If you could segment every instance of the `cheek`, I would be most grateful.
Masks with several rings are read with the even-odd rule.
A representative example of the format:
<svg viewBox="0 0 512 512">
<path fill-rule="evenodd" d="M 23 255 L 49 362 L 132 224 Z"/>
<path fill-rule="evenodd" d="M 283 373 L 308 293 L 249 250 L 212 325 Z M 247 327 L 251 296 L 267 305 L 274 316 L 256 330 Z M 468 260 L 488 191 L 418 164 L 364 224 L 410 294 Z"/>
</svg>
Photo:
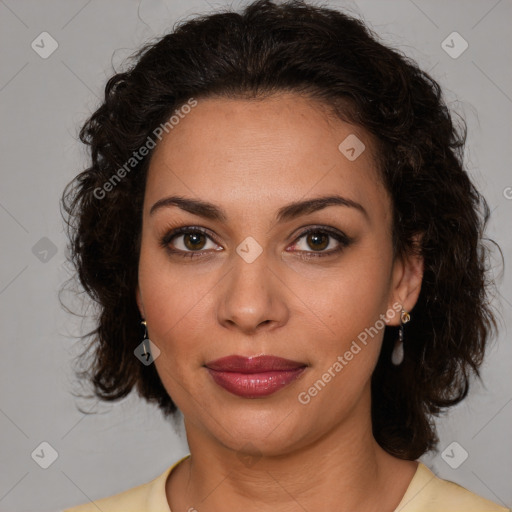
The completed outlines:
<svg viewBox="0 0 512 512">
<path fill-rule="evenodd" d="M 311 338 L 315 338 L 315 344 L 318 349 L 313 355 L 314 369 L 310 376 L 301 387 L 307 398 L 318 397 L 315 401 L 317 407 L 330 402 L 332 409 L 338 411 L 351 405 L 366 385 L 377 363 L 385 324 L 379 315 L 386 313 L 390 280 L 391 252 L 381 251 L 382 256 L 378 256 L 370 245 L 355 251 L 344 259 L 342 265 L 330 270 L 331 275 L 324 275 L 322 279 L 317 280 L 318 287 L 312 287 L 310 283 L 297 293 L 308 298 L 308 306 L 317 314 L 310 317 L 315 323 L 319 317 L 323 321 L 319 326 L 320 334 L 309 327 Z"/>
<path fill-rule="evenodd" d="M 327 423 L 343 415 L 356 401 L 368 384 L 378 359 L 385 324 L 379 316 L 386 312 L 387 279 L 381 263 L 360 258 L 351 268 L 354 272 L 346 273 L 337 273 L 336 280 L 326 281 L 331 284 L 324 286 L 324 294 L 315 293 L 313 297 L 314 302 L 312 308 L 323 321 L 320 335 L 310 329 L 310 334 L 317 348 L 312 355 L 313 367 L 310 376 L 300 387 L 299 403 L 314 404 L 313 408 L 318 408 L 318 415 L 324 415 Z"/>
<path fill-rule="evenodd" d="M 163 355 L 170 356 L 174 353 L 193 350 L 196 335 L 207 322 L 212 298 L 212 283 L 204 276 L 200 277 L 194 276 L 192 272 L 181 272 L 172 269 L 170 264 L 162 257 L 160 253 L 149 248 L 141 251 L 139 267 L 139 284 L 144 304 L 150 339 L 159 347 Z"/>
<path fill-rule="evenodd" d="M 295 281 L 291 286 L 298 296 L 305 298 L 304 303 L 312 318 L 323 321 L 323 326 L 328 337 L 346 340 L 358 334 L 363 329 L 374 324 L 379 315 L 386 311 L 388 297 L 390 290 L 391 256 L 376 256 L 374 251 L 362 247 L 356 251 L 347 254 L 346 258 L 342 259 L 340 264 L 320 272 L 307 269 L 303 272 L 297 271 L 292 273 L 291 279 Z M 304 276 L 308 271 L 312 276 Z"/>
</svg>

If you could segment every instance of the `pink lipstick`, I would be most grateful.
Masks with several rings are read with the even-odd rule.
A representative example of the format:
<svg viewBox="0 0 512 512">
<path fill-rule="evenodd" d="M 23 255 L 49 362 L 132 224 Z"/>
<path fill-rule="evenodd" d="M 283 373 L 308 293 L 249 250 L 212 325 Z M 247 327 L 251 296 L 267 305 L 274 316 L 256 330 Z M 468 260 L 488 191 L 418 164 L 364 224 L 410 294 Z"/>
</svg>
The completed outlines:
<svg viewBox="0 0 512 512">
<path fill-rule="evenodd" d="M 278 357 L 265 355 L 261 356 L 247 357 L 232 355 L 209 362 L 205 365 L 213 379 L 217 384 L 233 394 L 246 398 L 256 398 L 268 396 L 283 388 L 299 377 L 306 368 L 307 364 Z"/>
</svg>

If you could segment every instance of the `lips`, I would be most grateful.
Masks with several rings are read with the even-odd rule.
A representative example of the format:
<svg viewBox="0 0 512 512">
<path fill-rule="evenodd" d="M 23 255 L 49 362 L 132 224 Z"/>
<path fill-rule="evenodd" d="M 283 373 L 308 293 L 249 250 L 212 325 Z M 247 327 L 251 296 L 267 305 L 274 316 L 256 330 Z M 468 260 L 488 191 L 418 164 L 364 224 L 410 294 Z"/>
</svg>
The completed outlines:
<svg viewBox="0 0 512 512">
<path fill-rule="evenodd" d="M 221 371 L 227 371 L 243 373 L 257 373 L 273 371 L 280 371 L 296 369 L 307 366 L 305 363 L 298 362 L 278 357 L 265 355 L 261 356 L 247 357 L 232 355 L 209 362 L 205 366 L 211 369 Z"/>
<path fill-rule="evenodd" d="M 266 356 L 246 357 L 234 355 L 212 361 L 205 364 L 215 383 L 233 394 L 246 398 L 258 398 L 268 396 L 280 390 L 301 376 L 307 365 L 303 363 L 273 356 Z"/>
</svg>

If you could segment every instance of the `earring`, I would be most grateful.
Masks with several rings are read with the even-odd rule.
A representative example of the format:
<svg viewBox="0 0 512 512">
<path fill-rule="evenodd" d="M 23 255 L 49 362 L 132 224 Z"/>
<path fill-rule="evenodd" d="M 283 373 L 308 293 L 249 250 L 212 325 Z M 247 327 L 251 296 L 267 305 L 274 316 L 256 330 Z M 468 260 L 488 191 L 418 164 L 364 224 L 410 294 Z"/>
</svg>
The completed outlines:
<svg viewBox="0 0 512 512">
<path fill-rule="evenodd" d="M 400 365 L 402 363 L 404 356 L 403 340 L 404 338 L 404 329 L 403 325 L 410 320 L 410 314 L 402 308 L 401 312 L 400 325 L 399 327 L 398 338 L 395 343 L 391 358 L 392 364 L 396 366 Z"/>
<path fill-rule="evenodd" d="M 144 327 L 145 332 L 144 334 L 144 338 L 142 342 L 142 344 L 144 352 L 143 356 L 145 357 L 146 361 L 149 361 L 151 357 L 150 346 L 149 341 L 150 341 L 147 336 L 148 335 L 147 330 L 147 324 L 146 320 L 144 320 L 140 322 Z"/>
</svg>

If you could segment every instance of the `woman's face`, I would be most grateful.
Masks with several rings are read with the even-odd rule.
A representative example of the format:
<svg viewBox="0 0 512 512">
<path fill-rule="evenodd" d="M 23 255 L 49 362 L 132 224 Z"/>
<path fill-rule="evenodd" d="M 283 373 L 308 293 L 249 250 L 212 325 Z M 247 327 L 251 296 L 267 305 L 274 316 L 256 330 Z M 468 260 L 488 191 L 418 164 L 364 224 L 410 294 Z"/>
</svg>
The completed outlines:
<svg viewBox="0 0 512 512">
<path fill-rule="evenodd" d="M 393 260 L 390 198 L 377 174 L 370 137 L 361 129 L 327 117 L 325 110 L 310 100 L 288 93 L 258 101 L 219 99 L 201 99 L 159 143 L 151 159 L 145 192 L 137 299 L 141 313 L 147 321 L 149 338 L 162 351 L 154 363 L 165 388 L 184 415 L 187 427 L 236 450 L 249 443 L 263 454 L 279 454 L 309 444 L 349 418 L 366 422 L 369 414 L 370 381 L 381 347 L 384 323 L 398 325 L 400 305 L 410 311 L 416 300 L 421 279 L 421 262 Z M 210 362 L 232 355 L 247 357 L 270 355 L 294 361 L 296 370 L 257 370 L 258 375 L 220 373 L 208 368 Z M 343 199 L 314 203 L 307 207 L 309 201 L 336 196 Z M 172 195 L 190 201 L 188 206 L 168 200 Z M 193 201 L 211 204 L 210 208 L 199 208 Z M 172 235 L 176 228 L 188 228 L 188 232 Z M 202 229 L 205 233 L 191 232 L 191 227 Z"/>
</svg>

